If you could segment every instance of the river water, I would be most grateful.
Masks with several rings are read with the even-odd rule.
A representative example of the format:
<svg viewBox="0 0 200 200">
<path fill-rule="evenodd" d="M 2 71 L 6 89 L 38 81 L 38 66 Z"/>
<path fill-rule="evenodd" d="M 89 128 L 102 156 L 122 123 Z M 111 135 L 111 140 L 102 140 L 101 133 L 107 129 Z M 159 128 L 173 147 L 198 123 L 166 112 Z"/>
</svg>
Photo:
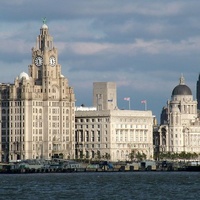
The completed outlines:
<svg viewBox="0 0 200 200">
<path fill-rule="evenodd" d="M 24 199 L 29 200 L 40 199 L 44 200 L 49 199 L 96 200 L 122 200 L 137 199 L 153 200 L 160 199 L 164 200 L 167 199 L 171 200 L 188 199 L 186 200 L 195 199 L 200 199 L 200 172 L 98 172 L 88 173 L 82 172 L 84 173 L 46 173 L 36 174 L 38 173 L 30 174 L 0 174 L 0 199 L 8 200 L 11 199 Z"/>
</svg>

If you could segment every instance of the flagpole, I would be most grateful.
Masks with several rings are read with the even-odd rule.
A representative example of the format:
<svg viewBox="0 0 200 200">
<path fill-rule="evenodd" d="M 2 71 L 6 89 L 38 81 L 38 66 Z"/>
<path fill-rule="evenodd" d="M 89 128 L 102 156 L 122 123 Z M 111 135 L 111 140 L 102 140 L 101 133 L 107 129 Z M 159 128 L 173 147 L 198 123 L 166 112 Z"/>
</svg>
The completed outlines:
<svg viewBox="0 0 200 200">
<path fill-rule="evenodd" d="M 144 104 L 144 109 L 146 112 L 147 108 L 147 100 L 142 100 L 141 103 Z"/>
<path fill-rule="evenodd" d="M 130 99 L 132 98 L 128 97 L 125 97 L 124 100 L 127 101 L 128 101 L 129 105 L 128 103 L 129 111 L 131 109 L 130 104 Z"/>
<path fill-rule="evenodd" d="M 145 101 L 145 112 L 147 109 L 147 101 Z"/>
</svg>

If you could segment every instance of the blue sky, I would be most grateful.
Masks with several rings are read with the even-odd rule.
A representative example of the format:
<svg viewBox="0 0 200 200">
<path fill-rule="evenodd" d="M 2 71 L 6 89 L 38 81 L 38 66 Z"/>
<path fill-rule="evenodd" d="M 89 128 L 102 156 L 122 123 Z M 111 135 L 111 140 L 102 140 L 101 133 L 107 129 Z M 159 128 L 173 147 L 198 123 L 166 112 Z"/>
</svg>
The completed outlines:
<svg viewBox="0 0 200 200">
<path fill-rule="evenodd" d="M 1 1 L 0 14 L 0 44 L 0 82 L 9 82 L 13 83 L 15 78 L 23 71 L 28 72 L 28 65 L 31 64 L 31 48 L 35 46 L 36 41 L 42 22 L 42 18 L 46 16 L 50 34 L 54 37 L 54 45 L 58 48 L 59 56 L 59 62 L 62 66 L 62 74 L 68 78 L 70 86 L 74 87 L 77 101 L 75 105 L 79 106 L 83 103 L 87 106 L 92 106 L 92 86 L 93 82 L 102 81 L 107 81 L 116 82 L 117 86 L 118 100 L 118 107 L 122 109 L 128 109 L 128 102 L 123 100 L 125 96 L 131 98 L 131 108 L 137 110 L 144 110 L 144 104 L 141 104 L 141 100 L 147 100 L 148 109 L 152 110 L 158 119 L 162 108 L 166 104 L 167 100 L 171 98 L 171 93 L 173 89 L 179 82 L 179 78 L 182 72 L 188 85 L 191 89 L 196 100 L 196 83 L 200 70 L 200 0 L 161 0 L 137 0 L 92 0 L 59 0 L 55 1 L 51 0 L 13 0 L 11 1 Z"/>
</svg>

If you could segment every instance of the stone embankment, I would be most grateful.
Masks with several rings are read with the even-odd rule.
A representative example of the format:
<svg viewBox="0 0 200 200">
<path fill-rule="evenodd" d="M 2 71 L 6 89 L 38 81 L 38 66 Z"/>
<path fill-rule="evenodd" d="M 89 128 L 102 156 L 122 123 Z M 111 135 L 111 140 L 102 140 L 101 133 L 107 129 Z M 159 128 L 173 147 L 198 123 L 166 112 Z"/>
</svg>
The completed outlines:
<svg viewBox="0 0 200 200">
<path fill-rule="evenodd" d="M 27 173 L 68 173 L 89 172 L 141 172 L 150 171 L 148 172 L 154 171 L 158 172 L 163 171 L 200 171 L 200 165 L 197 163 L 190 163 L 190 165 L 183 163 L 173 163 L 164 161 L 158 163 L 150 161 L 145 161 L 147 162 L 135 163 L 114 164 L 107 162 L 91 164 L 81 163 L 73 163 L 65 165 L 67 164 L 54 163 L 49 165 L 35 164 L 26 164 L 22 163 L 12 164 L 0 164 L 0 173 L 7 173 L 11 174 L 22 173 L 26 174 Z"/>
<path fill-rule="evenodd" d="M 111 168 L 104 167 L 102 168 L 70 168 L 66 169 L 60 168 L 53 168 L 43 169 L 45 168 L 36 169 L 32 168 L 32 169 L 27 168 L 19 169 L 4 169 L 0 170 L 0 173 L 17 174 L 22 173 L 26 174 L 27 173 L 69 173 L 90 172 L 139 172 L 144 171 L 142 172 L 149 171 L 147 172 L 154 171 L 172 171 L 174 170 L 165 168 L 161 169 L 157 169 L 156 167 L 138 168 L 139 167 L 134 168 L 133 166 L 119 166 L 121 167 Z"/>
</svg>

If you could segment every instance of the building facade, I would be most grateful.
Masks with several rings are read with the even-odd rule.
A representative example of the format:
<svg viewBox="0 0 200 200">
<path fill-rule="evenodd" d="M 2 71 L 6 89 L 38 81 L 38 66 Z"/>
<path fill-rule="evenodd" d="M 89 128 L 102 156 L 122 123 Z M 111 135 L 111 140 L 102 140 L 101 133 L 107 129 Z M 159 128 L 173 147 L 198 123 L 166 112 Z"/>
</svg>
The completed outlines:
<svg viewBox="0 0 200 200">
<path fill-rule="evenodd" d="M 75 97 L 73 88 L 69 86 L 68 81 L 61 73 L 61 66 L 58 61 L 58 50 L 54 47 L 53 38 L 49 34 L 49 28 L 44 22 L 37 37 L 36 46 L 32 50 L 32 58 L 31 63 L 28 68 L 28 73 L 22 72 L 15 80 L 13 84 L 0 84 L 0 100 L 1 122 L 1 142 L 0 157 L 2 161 L 9 161 L 23 159 L 39 159 L 37 158 L 49 159 L 53 157 L 70 158 L 74 158 L 74 142 L 75 114 Z"/>
<path fill-rule="evenodd" d="M 98 82 L 93 84 L 94 88 L 93 89 L 93 108 L 77 107 L 76 109 L 76 113 L 75 138 L 76 143 L 75 148 L 75 154 L 76 158 L 98 159 L 108 159 L 112 161 L 124 161 L 129 160 L 129 154 L 133 151 L 143 154 L 144 153 L 147 157 L 147 159 L 153 159 L 153 116 L 151 111 L 121 110 L 117 108 L 116 99 L 116 84 L 108 82 Z M 102 99 L 96 98 L 97 96 Z"/>
<path fill-rule="evenodd" d="M 120 110 L 115 110 L 89 111 L 83 110 L 82 112 L 79 108 L 79 111 L 76 111 L 76 129 L 75 134 L 76 148 L 76 152 L 75 154 L 77 158 L 81 158 L 83 155 L 87 158 L 94 159 L 100 157 L 101 159 L 105 158 L 109 159 L 113 161 L 124 161 L 129 160 L 129 155 L 133 149 L 135 152 L 144 153 L 147 157 L 147 159 L 153 159 L 153 137 L 152 135 L 153 119 L 151 111 L 142 111 Z"/>
<path fill-rule="evenodd" d="M 179 84 L 172 90 L 171 100 L 167 102 L 167 106 L 164 110 L 166 118 L 161 122 L 163 122 L 160 126 L 158 131 L 159 133 L 159 147 L 161 152 L 166 152 L 179 153 L 183 152 L 192 153 L 200 153 L 200 121 L 197 112 L 197 101 L 193 99 L 193 96 L 190 88 L 186 84 L 185 86 L 185 81 L 183 76 L 181 76 Z"/>
</svg>

